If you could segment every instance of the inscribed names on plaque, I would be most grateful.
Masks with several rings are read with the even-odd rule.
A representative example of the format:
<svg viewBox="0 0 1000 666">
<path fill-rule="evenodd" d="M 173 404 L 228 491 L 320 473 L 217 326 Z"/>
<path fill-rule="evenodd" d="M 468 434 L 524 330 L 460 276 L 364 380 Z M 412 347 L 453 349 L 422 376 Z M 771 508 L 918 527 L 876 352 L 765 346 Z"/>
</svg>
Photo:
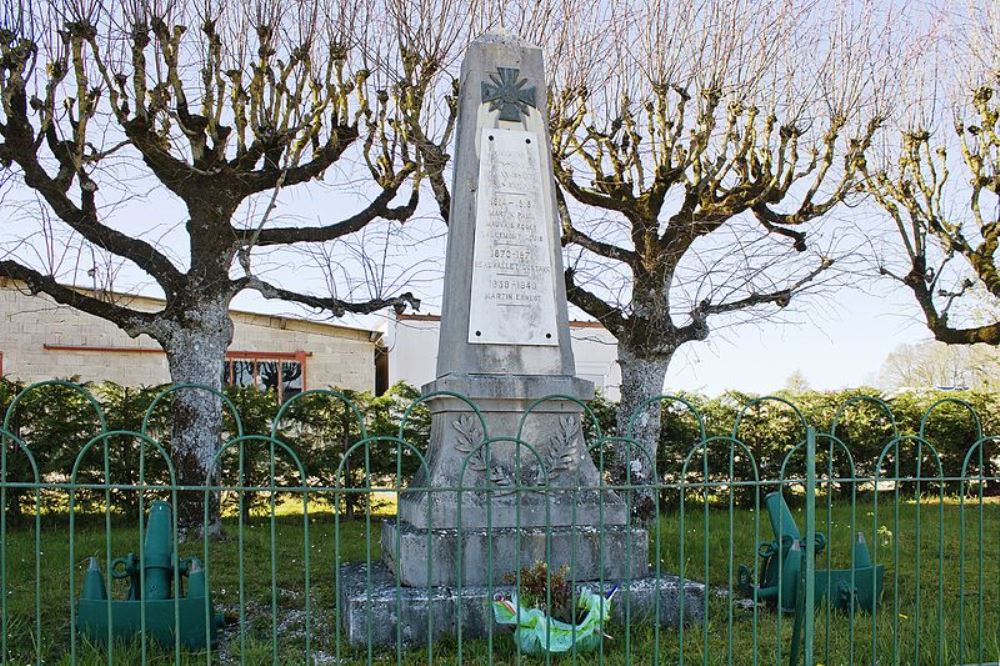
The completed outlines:
<svg viewBox="0 0 1000 666">
<path fill-rule="evenodd" d="M 542 175 L 539 136 L 532 132 L 491 128 L 482 128 L 479 170 L 468 339 L 470 343 L 524 345 L 558 345 L 555 298 L 550 201 L 551 175 Z"/>
</svg>

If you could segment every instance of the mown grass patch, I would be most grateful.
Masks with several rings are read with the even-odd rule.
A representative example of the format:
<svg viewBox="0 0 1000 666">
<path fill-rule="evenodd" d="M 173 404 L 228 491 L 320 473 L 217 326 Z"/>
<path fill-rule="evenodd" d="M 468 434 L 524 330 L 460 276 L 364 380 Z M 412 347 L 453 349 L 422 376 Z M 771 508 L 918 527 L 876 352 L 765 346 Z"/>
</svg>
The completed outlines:
<svg viewBox="0 0 1000 666">
<path fill-rule="evenodd" d="M 886 592 L 878 614 L 847 616 L 822 606 L 815 612 L 817 661 L 825 665 L 895 663 L 948 664 L 996 661 L 1000 658 L 1000 504 L 966 505 L 964 520 L 957 501 L 943 503 L 879 503 L 878 518 L 870 501 L 856 505 L 854 529 L 864 530 L 879 562 L 887 565 Z M 648 623 L 608 627 L 602 654 L 558 656 L 565 663 L 678 663 L 682 650 L 686 663 L 754 663 L 787 663 L 793 618 L 739 603 L 731 604 L 726 590 L 738 564 L 753 564 L 757 531 L 761 539 L 771 539 L 768 517 L 746 510 L 708 510 L 688 504 L 683 521 L 676 511 L 659 519 L 659 569 L 672 574 L 680 570 L 680 533 L 684 534 L 684 569 L 689 578 L 709 581 L 712 591 L 707 622 L 686 627 L 683 633 L 673 629 L 654 630 Z M 209 543 L 208 560 L 215 603 L 228 619 L 222 644 L 211 660 L 216 663 L 305 663 L 305 532 L 301 515 L 287 513 L 276 518 L 273 529 L 267 517 L 257 517 L 241 529 L 235 518 L 225 519 L 225 538 Z M 70 663 L 70 544 L 66 516 L 44 516 L 40 535 L 42 570 L 37 586 L 34 576 L 35 536 L 30 527 L 9 528 L 5 545 L 7 569 L 7 663 L 33 663 L 39 654 L 46 663 Z M 310 605 L 310 646 L 314 663 L 367 663 L 368 649 L 350 646 L 336 628 L 334 572 L 338 563 L 379 559 L 379 517 L 336 524 L 331 513 L 311 514 L 309 532 Z M 849 564 L 852 531 L 850 506 L 835 506 L 828 515 L 821 503 L 817 513 L 818 529 L 828 533 L 830 564 L 835 567 Z M 459 655 L 457 641 L 448 638 L 431 646 L 373 648 L 372 663 L 454 663 Z M 107 543 L 103 517 L 79 517 L 73 542 L 78 593 L 86 560 L 91 554 L 104 561 Z M 491 640 L 462 641 L 463 663 L 514 663 L 519 661 L 509 637 L 498 629 Z M 113 524 L 110 535 L 112 557 L 140 549 L 135 525 Z M 107 648 L 76 641 L 77 663 L 108 663 Z M 144 657 L 140 644 L 115 645 L 114 663 L 140 663 Z M 151 664 L 175 663 L 174 652 L 149 644 L 144 658 Z M 182 544 L 179 555 L 204 557 L 204 543 Z M 206 663 L 205 653 L 183 654 L 179 663 Z M 828 567 L 825 553 L 817 559 L 818 568 Z M 36 631 L 36 607 L 40 610 L 41 634 Z"/>
</svg>

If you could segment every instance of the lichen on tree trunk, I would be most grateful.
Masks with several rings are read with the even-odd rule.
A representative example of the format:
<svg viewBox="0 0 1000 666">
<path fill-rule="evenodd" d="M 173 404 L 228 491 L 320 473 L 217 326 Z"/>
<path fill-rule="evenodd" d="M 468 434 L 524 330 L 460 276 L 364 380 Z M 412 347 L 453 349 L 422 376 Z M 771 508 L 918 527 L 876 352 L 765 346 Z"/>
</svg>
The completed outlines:
<svg viewBox="0 0 1000 666">
<path fill-rule="evenodd" d="M 162 343 L 167 354 L 171 377 L 175 385 L 194 384 L 218 391 L 222 390 L 222 374 L 226 350 L 232 339 L 233 326 L 228 313 L 228 299 L 207 299 L 184 313 L 186 321 L 171 328 L 168 338 Z M 213 470 L 213 461 L 221 446 L 222 428 L 222 402 L 219 396 L 208 391 L 192 388 L 182 388 L 173 393 L 173 412 L 171 442 L 172 458 L 179 486 L 215 485 L 219 476 L 217 466 Z M 208 506 L 206 525 L 206 493 L 201 490 L 183 490 L 178 493 L 178 525 L 186 537 L 195 538 L 206 534 L 213 537 L 220 535 L 219 492 L 207 492 Z"/>
<path fill-rule="evenodd" d="M 655 514 L 657 492 L 649 485 L 656 482 L 654 472 L 661 422 L 661 405 L 653 399 L 662 394 L 665 377 L 672 354 L 643 355 L 623 344 L 619 344 L 619 361 L 622 373 L 621 401 L 618 406 L 617 417 L 619 433 L 634 442 L 634 448 L 627 442 L 623 442 L 616 448 L 612 458 L 610 471 L 615 483 L 634 486 L 646 486 L 631 493 L 631 514 L 641 522 L 649 521 Z"/>
</svg>

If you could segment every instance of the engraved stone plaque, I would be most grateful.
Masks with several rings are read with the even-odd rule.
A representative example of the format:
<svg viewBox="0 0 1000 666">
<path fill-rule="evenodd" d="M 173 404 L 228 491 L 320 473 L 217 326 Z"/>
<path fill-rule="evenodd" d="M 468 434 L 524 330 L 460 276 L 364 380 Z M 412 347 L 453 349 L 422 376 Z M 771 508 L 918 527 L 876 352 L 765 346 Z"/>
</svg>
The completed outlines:
<svg viewBox="0 0 1000 666">
<path fill-rule="evenodd" d="M 477 199 L 468 341 L 479 344 L 534 345 L 558 346 L 553 259 L 550 184 L 542 175 L 539 140 L 537 133 L 486 127 L 482 129 Z"/>
</svg>

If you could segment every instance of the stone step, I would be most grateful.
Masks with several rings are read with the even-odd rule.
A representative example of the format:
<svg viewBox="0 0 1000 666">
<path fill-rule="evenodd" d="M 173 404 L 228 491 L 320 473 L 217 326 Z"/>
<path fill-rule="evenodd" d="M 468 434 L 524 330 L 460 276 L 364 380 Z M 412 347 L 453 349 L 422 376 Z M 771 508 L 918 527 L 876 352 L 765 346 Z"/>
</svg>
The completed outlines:
<svg viewBox="0 0 1000 666">
<path fill-rule="evenodd" d="M 564 565 L 571 566 L 571 576 L 577 580 L 617 580 L 642 578 L 649 573 L 649 540 L 647 530 L 638 527 L 606 526 L 601 529 L 587 525 L 545 528 L 541 527 L 463 529 L 460 548 L 458 530 L 424 530 L 395 519 L 388 519 L 382 522 L 382 559 L 394 573 L 398 569 L 403 584 L 411 587 L 456 586 L 458 582 L 457 559 L 460 551 L 463 564 L 462 586 L 502 584 L 505 575 L 540 561 L 549 561 L 553 571 Z"/>
<path fill-rule="evenodd" d="M 420 645 L 445 636 L 456 636 L 460 624 L 463 639 L 483 638 L 492 630 L 497 638 L 509 634 L 509 628 L 495 624 L 490 603 L 497 593 L 511 594 L 514 588 L 510 585 L 461 587 L 415 587 L 397 586 L 396 577 L 383 562 L 372 564 L 370 575 L 364 562 L 341 565 L 339 599 L 342 620 L 347 640 L 352 644 L 395 645 L 397 640 L 408 646 Z M 704 618 L 705 588 L 703 584 L 669 575 L 662 575 L 658 578 L 646 577 L 619 582 L 621 587 L 612 604 L 612 623 L 623 624 L 627 608 L 630 627 L 654 623 L 658 617 L 661 626 L 677 628 L 682 620 L 686 625 Z M 608 592 L 615 581 L 578 583 L 578 588 L 587 587 L 597 593 Z M 605 629 L 614 636 L 615 626 Z"/>
</svg>

